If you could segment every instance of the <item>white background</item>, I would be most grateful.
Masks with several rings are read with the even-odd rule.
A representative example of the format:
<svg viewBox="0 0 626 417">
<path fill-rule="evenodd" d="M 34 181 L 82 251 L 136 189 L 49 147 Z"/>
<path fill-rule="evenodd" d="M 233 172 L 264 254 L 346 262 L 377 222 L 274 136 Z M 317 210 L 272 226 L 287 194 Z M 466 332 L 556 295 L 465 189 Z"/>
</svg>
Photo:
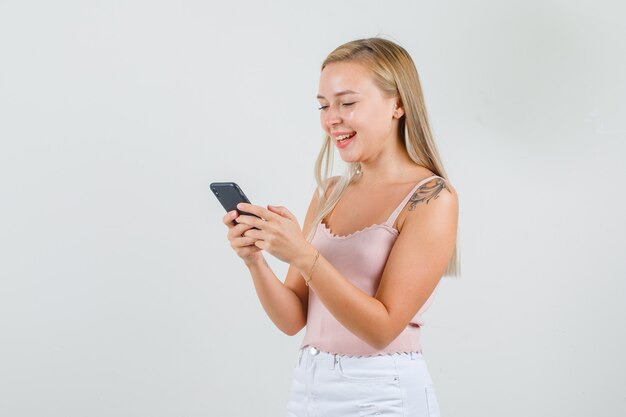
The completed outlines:
<svg viewBox="0 0 626 417">
<path fill-rule="evenodd" d="M 284 205 L 302 221 L 314 188 L 313 165 L 322 141 L 315 98 L 321 62 L 337 45 L 353 39 L 381 35 L 406 47 L 418 67 L 435 136 L 451 180 L 460 195 L 460 247 L 463 277 L 442 280 L 423 332 L 424 350 L 444 416 L 626 416 L 625 260 L 626 45 L 625 6 L 620 1 L 318 1 L 314 2 L 104 1 L 0 1 L 0 416 L 283 416 L 298 348 L 304 332 L 290 338 L 274 327 L 258 301 L 248 272 L 226 242 L 222 208 L 206 188 L 211 181 L 236 181 L 257 205 Z M 266 255 L 281 280 L 288 267 Z"/>
</svg>

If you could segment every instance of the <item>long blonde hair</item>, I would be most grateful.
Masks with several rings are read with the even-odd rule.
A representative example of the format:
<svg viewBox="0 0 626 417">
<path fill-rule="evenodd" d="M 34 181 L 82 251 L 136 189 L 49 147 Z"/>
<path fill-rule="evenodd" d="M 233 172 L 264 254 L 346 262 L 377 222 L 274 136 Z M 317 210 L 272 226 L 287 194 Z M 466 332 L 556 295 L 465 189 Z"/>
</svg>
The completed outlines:
<svg viewBox="0 0 626 417">
<path fill-rule="evenodd" d="M 344 61 L 358 61 L 370 70 L 378 87 L 389 97 L 400 97 L 405 112 L 399 122 L 400 135 L 410 158 L 417 164 L 425 167 L 444 179 L 448 179 L 432 135 L 418 74 L 413 61 L 405 49 L 391 41 L 376 37 L 356 40 L 343 44 L 330 53 L 321 66 L 321 71 L 330 63 Z M 307 236 L 309 242 L 313 239 L 317 225 L 335 206 L 348 185 L 354 180 L 361 170 L 360 162 L 349 163 L 345 174 L 339 177 L 332 189 L 331 195 L 326 196 L 332 174 L 334 151 L 333 140 L 329 135 L 325 135 L 324 142 L 315 164 L 314 173 L 319 197 L 312 227 Z M 446 276 L 460 276 L 460 262 L 458 249 L 458 231 L 457 239 L 451 259 L 444 274 Z"/>
</svg>

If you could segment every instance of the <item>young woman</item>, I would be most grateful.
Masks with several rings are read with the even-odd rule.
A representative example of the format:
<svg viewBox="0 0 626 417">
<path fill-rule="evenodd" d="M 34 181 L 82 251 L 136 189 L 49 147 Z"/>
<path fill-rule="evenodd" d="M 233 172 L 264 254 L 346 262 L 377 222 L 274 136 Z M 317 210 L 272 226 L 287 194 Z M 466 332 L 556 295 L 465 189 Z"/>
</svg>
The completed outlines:
<svg viewBox="0 0 626 417">
<path fill-rule="evenodd" d="M 315 167 L 317 186 L 301 229 L 295 216 L 284 207 L 242 204 L 237 208 L 260 217 L 228 213 L 224 218 L 231 246 L 248 266 L 260 301 L 271 320 L 286 334 L 295 335 L 306 325 L 306 331 L 297 359 L 287 413 L 289 417 L 322 416 L 439 416 L 439 407 L 420 344 L 421 315 L 429 305 L 436 286 L 443 275 L 459 275 L 457 252 L 458 195 L 448 180 L 432 137 L 417 71 L 408 53 L 395 43 L 380 37 L 353 41 L 337 47 L 323 62 L 319 86 L 320 120 L 326 137 Z M 278 280 L 260 252 L 265 251 L 290 265 L 285 282 Z M 335 148 L 349 167 L 345 175 L 328 178 Z"/>
</svg>

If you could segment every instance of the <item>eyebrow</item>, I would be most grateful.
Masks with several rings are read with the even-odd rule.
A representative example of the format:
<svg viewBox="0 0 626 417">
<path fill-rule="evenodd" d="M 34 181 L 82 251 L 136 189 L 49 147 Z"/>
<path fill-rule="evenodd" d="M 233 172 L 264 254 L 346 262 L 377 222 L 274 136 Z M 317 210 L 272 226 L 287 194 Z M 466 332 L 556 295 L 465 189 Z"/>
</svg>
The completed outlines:
<svg viewBox="0 0 626 417">
<path fill-rule="evenodd" d="M 350 90 L 344 90 L 335 94 L 335 96 L 340 96 L 348 94 L 359 94 L 358 92 Z M 318 94 L 317 97 L 319 99 L 325 99 L 325 97 L 321 95 Z"/>
</svg>

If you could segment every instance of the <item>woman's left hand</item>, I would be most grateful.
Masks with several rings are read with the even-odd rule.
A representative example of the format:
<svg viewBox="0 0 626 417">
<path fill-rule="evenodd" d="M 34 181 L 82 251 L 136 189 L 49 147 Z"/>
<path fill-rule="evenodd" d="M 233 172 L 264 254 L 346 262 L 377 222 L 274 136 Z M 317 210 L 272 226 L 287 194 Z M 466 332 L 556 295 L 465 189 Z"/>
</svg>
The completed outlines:
<svg viewBox="0 0 626 417">
<path fill-rule="evenodd" d="M 302 258 L 307 256 L 311 245 L 304 237 L 296 217 L 284 207 L 280 207 L 268 205 L 268 210 L 260 206 L 244 203 L 238 203 L 237 209 L 259 216 L 261 219 L 253 216 L 245 215 L 241 215 L 236 219 L 240 223 L 244 223 L 250 225 L 260 230 L 250 229 L 244 232 L 243 236 L 249 237 L 257 239 L 253 244 L 261 249 L 266 251 L 275 257 L 287 263 L 292 264 Z"/>
</svg>

